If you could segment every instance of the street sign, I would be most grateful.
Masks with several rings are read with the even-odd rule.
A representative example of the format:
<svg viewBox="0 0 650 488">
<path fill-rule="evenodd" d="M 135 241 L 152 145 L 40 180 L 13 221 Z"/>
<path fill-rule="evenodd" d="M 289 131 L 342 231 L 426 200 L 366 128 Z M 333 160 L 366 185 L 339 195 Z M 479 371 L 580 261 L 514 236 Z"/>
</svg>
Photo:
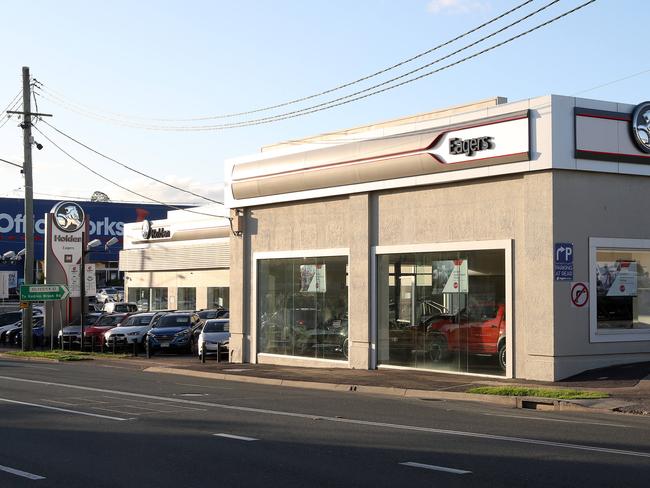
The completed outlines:
<svg viewBox="0 0 650 488">
<path fill-rule="evenodd" d="M 554 275 L 555 281 L 573 281 L 573 243 L 555 243 L 554 250 Z"/>
<path fill-rule="evenodd" d="M 571 284 L 571 302 L 574 307 L 581 308 L 585 306 L 589 301 L 589 289 L 587 284 L 583 282 L 576 282 Z"/>
<path fill-rule="evenodd" d="M 33 284 L 31 285 L 21 285 L 20 290 L 20 297 L 21 301 L 50 301 L 63 300 L 69 296 L 69 289 L 64 285 L 37 285 Z"/>
</svg>

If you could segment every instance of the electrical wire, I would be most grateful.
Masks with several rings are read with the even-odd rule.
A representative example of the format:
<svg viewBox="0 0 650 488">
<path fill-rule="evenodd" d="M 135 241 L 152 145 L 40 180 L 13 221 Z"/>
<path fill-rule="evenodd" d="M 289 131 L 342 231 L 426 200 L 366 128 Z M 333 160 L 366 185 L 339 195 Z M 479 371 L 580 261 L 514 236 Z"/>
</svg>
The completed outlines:
<svg viewBox="0 0 650 488">
<path fill-rule="evenodd" d="M 302 109 L 274 116 L 228 124 L 204 126 L 147 126 L 131 124 L 123 124 L 127 126 L 155 130 L 180 131 L 209 131 L 247 127 L 271 123 L 314 113 L 350 103 L 397 88 L 453 67 L 510 43 L 518 39 L 553 23 L 595 2 L 597 0 L 589 0 L 559 15 L 505 40 L 441 67 L 392 85 L 383 86 L 414 73 L 439 62 L 439 59 L 408 73 L 366 89 L 354 93 L 350 95 Z M 505 30 L 507 26 L 482 39 L 483 40 Z M 533 13 L 509 25 L 518 23 L 535 14 Z M 560 0 L 555 0 L 535 12 L 548 7 Z M 475 45 L 482 40 L 478 40 L 468 46 Z M 446 59 L 452 55 L 448 55 L 440 59 Z M 455 53 L 461 52 L 464 48 L 456 51 Z M 371 91 L 382 86 L 383 88 Z"/>
<path fill-rule="evenodd" d="M 357 79 L 311 95 L 294 99 L 273 105 L 241 112 L 197 117 L 176 119 L 166 118 L 149 118 L 104 111 L 105 112 L 122 118 L 143 120 L 161 122 L 194 122 L 237 117 L 277 109 L 309 100 L 346 88 L 373 78 L 400 67 L 451 44 L 505 17 L 522 8 L 535 0 L 526 0 L 520 4 L 481 24 L 449 40 L 392 65 Z M 33 80 L 39 84 L 42 89 L 46 90 L 52 95 L 56 95 L 56 91 L 44 85 L 39 80 Z M 83 109 L 83 106 L 73 102 L 72 105 L 76 105 Z M 58 98 L 62 98 L 60 93 Z"/>
<path fill-rule="evenodd" d="M 4 162 L 4 163 L 20 168 L 22 171 L 23 166 L 19 164 L 0 158 L 0 162 Z"/>
<path fill-rule="evenodd" d="M 573 93 L 572 96 L 575 96 L 591 91 L 601 88 L 633 78 L 641 75 L 650 72 L 650 69 L 645 69 L 645 70 L 620 78 L 598 85 L 590 88 Z"/>
<path fill-rule="evenodd" d="M 137 174 L 141 175 L 158 183 L 169 187 L 178 191 L 184 192 L 213 203 L 222 204 L 223 206 L 223 202 L 211 198 L 177 186 L 166 182 L 123 163 L 94 149 L 86 144 L 71 136 L 54 126 L 45 120 L 42 122 L 61 135 L 90 151 Z"/>
<path fill-rule="evenodd" d="M 115 186 L 146 200 L 154 202 L 175 210 L 180 210 L 200 215 L 215 217 L 223 217 L 223 216 L 197 211 L 180 207 L 158 200 L 135 191 L 128 188 L 108 178 L 90 167 L 73 156 L 58 145 L 43 132 L 38 127 L 34 127 L 39 133 L 55 147 L 73 161 L 87 170 L 104 180 L 114 185 Z"/>
<path fill-rule="evenodd" d="M 21 108 L 22 108 L 22 101 L 23 100 L 19 99 L 15 101 L 15 102 L 12 107 L 7 107 L 7 111 L 16 111 L 16 109 Z M 3 120 L 0 124 L 0 128 L 2 128 L 11 118 L 13 114 L 5 113 L 4 118 L 4 122 Z M 0 117 L 0 120 L 2 120 L 2 117 Z"/>
</svg>

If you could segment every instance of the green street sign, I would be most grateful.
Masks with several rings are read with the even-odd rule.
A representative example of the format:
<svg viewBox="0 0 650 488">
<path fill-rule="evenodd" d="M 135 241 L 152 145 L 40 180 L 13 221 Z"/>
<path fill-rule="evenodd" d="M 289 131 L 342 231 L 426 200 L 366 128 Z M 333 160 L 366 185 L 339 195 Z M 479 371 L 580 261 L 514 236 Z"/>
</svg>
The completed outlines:
<svg viewBox="0 0 650 488">
<path fill-rule="evenodd" d="M 20 301 L 50 301 L 63 300 L 69 296 L 69 291 L 66 285 L 41 285 L 32 284 L 28 285 L 21 285 L 20 290 Z"/>
</svg>

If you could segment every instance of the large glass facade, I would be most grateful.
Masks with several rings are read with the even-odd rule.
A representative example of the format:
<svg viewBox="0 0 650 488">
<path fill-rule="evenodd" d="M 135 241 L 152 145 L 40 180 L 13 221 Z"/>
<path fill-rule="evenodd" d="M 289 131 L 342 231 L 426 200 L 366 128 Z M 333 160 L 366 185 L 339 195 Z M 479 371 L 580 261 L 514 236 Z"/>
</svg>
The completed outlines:
<svg viewBox="0 0 650 488">
<path fill-rule="evenodd" d="M 189 310 L 194 311 L 196 308 L 196 288 L 192 287 L 179 287 L 177 290 L 177 310 Z"/>
<path fill-rule="evenodd" d="M 595 270 L 596 278 L 597 312 L 597 328 L 599 333 L 640 332 L 646 331 L 650 334 L 650 250 L 601 249 L 597 249 Z"/>
<path fill-rule="evenodd" d="M 378 347 L 378 363 L 418 368 L 502 375 L 506 373 L 505 250 L 412 253 L 379 255 L 377 259 Z"/>
<path fill-rule="evenodd" d="M 348 289 L 347 256 L 302 258 L 268 259 L 258 261 L 257 325 L 258 341 L 258 352 L 307 357 L 345 360 L 348 355 Z"/>
<path fill-rule="evenodd" d="M 222 308 L 229 309 L 229 287 L 207 287 L 207 308 L 213 309 Z"/>
<path fill-rule="evenodd" d="M 157 287 L 153 288 L 141 287 L 133 287 L 128 289 L 128 301 L 138 304 L 138 310 L 143 312 L 150 311 L 166 310 L 168 307 L 168 303 L 167 299 L 168 295 L 168 289 Z"/>
</svg>

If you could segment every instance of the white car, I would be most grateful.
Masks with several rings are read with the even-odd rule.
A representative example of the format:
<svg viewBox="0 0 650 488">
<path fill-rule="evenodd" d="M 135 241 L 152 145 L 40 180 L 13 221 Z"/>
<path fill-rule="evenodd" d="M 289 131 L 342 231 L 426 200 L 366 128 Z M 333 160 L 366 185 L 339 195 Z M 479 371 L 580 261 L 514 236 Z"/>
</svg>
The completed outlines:
<svg viewBox="0 0 650 488">
<path fill-rule="evenodd" d="M 114 288 L 103 288 L 98 290 L 95 296 L 98 303 L 103 303 L 110 302 L 121 301 L 122 298 L 118 290 Z"/>
<path fill-rule="evenodd" d="M 230 336 L 229 329 L 229 319 L 208 319 L 204 325 L 199 336 L 198 343 L 198 353 L 199 357 L 203 357 L 204 351 L 207 356 L 207 354 L 223 352 L 228 351 L 229 340 Z"/>
<path fill-rule="evenodd" d="M 159 313 L 152 312 L 150 313 L 139 313 L 131 315 L 119 325 L 105 332 L 104 336 L 106 347 L 112 347 L 114 340 L 116 345 L 143 344 L 143 340 L 147 333 L 164 313 L 158 312 Z"/>
</svg>

